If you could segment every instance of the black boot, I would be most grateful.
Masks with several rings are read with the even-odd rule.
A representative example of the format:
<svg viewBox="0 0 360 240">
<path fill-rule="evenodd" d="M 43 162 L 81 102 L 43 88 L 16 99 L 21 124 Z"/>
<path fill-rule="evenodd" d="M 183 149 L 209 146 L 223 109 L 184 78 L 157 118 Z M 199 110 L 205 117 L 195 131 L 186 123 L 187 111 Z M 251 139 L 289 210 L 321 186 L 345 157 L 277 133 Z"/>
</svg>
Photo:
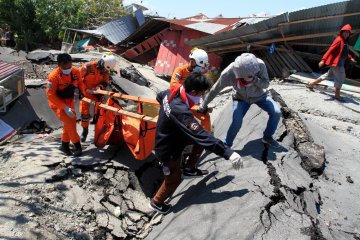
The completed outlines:
<svg viewBox="0 0 360 240">
<path fill-rule="evenodd" d="M 75 143 L 74 144 L 75 147 L 74 152 L 74 156 L 77 157 L 82 155 L 82 150 L 81 143 L 79 142 Z"/>
<path fill-rule="evenodd" d="M 83 130 L 81 136 L 81 142 L 85 142 L 88 134 L 88 128 L 83 128 Z"/>
<path fill-rule="evenodd" d="M 72 153 L 69 147 L 69 142 L 63 142 L 62 140 L 61 147 L 60 145 L 59 150 L 63 152 L 66 156 L 68 156 L 72 155 Z"/>
</svg>

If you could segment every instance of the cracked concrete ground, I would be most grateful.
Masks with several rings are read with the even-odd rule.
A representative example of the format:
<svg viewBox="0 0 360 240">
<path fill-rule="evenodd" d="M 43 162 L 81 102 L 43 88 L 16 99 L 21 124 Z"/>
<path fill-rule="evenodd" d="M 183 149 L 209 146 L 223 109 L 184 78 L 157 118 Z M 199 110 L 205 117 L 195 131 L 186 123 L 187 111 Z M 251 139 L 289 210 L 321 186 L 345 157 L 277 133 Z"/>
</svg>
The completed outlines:
<svg viewBox="0 0 360 240">
<path fill-rule="evenodd" d="M 232 170 L 229 162 L 212 154 L 204 154 L 200 166 L 209 170 L 211 174 L 204 179 L 184 180 L 171 201 L 175 205 L 173 211 L 164 217 L 163 223 L 155 227 L 147 239 L 302 239 L 359 239 L 360 233 L 359 225 L 360 221 L 359 204 L 356 200 L 359 196 L 359 140 L 358 136 L 360 115 L 348 107 L 357 107 L 360 102 L 358 98 L 351 96 L 346 96 L 350 103 L 342 104 L 328 100 L 331 92 L 308 92 L 302 84 L 284 83 L 273 83 L 271 87 L 277 91 L 285 101 L 289 108 L 295 112 L 306 126 L 314 144 L 324 148 L 326 162 L 323 171 L 312 176 L 302 167 L 303 156 L 296 147 L 303 135 L 295 133 L 293 125 L 281 123 L 276 133 L 277 140 L 281 140 L 282 150 L 270 149 L 266 150 L 260 139 L 268 116 L 257 107 L 253 105 L 245 117 L 243 125 L 233 146 L 245 159 L 245 168 L 238 171 Z M 213 101 L 214 110 L 212 116 L 216 136 L 223 140 L 230 123 L 231 104 L 229 99 L 230 93 L 225 93 Z"/>
</svg>

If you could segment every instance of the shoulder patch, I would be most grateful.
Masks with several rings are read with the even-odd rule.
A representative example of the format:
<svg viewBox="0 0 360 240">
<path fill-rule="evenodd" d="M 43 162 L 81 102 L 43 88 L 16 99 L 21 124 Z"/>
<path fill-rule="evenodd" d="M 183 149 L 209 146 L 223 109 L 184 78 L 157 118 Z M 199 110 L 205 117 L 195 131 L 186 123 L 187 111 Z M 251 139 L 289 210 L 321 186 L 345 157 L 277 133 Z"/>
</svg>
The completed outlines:
<svg viewBox="0 0 360 240">
<path fill-rule="evenodd" d="M 199 123 L 195 121 L 195 122 L 190 123 L 189 128 L 194 131 L 196 131 L 200 128 Z"/>
</svg>

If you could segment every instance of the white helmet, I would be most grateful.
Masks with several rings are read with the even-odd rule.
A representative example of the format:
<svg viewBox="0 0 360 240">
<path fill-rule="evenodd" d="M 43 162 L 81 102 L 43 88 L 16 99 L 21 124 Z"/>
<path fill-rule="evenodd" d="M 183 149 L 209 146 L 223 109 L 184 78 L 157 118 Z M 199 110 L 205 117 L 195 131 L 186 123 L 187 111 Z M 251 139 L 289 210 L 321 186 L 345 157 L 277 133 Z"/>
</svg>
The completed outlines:
<svg viewBox="0 0 360 240">
<path fill-rule="evenodd" d="M 197 65 L 205 68 L 208 63 L 208 55 L 205 50 L 199 49 L 193 49 L 190 54 L 189 57 L 190 59 L 194 59 Z"/>
<path fill-rule="evenodd" d="M 103 62 L 104 60 L 104 65 L 105 69 L 109 70 L 113 70 L 115 67 L 116 63 L 116 59 L 113 55 L 105 54 L 102 57 Z"/>
</svg>

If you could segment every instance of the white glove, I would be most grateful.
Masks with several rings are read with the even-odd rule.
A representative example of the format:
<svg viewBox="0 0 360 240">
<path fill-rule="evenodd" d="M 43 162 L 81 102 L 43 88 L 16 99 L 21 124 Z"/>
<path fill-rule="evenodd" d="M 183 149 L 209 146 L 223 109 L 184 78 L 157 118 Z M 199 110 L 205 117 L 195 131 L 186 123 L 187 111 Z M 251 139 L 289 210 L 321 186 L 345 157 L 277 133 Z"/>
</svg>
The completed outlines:
<svg viewBox="0 0 360 240">
<path fill-rule="evenodd" d="M 241 157 L 238 153 L 234 152 L 233 152 L 229 159 L 231 162 L 232 160 L 232 165 L 235 170 L 239 170 L 239 169 L 244 167 L 242 158 Z"/>
<path fill-rule="evenodd" d="M 75 115 L 71 108 L 70 107 L 66 107 L 65 106 L 64 111 L 69 118 L 74 118 L 75 116 Z"/>
</svg>

